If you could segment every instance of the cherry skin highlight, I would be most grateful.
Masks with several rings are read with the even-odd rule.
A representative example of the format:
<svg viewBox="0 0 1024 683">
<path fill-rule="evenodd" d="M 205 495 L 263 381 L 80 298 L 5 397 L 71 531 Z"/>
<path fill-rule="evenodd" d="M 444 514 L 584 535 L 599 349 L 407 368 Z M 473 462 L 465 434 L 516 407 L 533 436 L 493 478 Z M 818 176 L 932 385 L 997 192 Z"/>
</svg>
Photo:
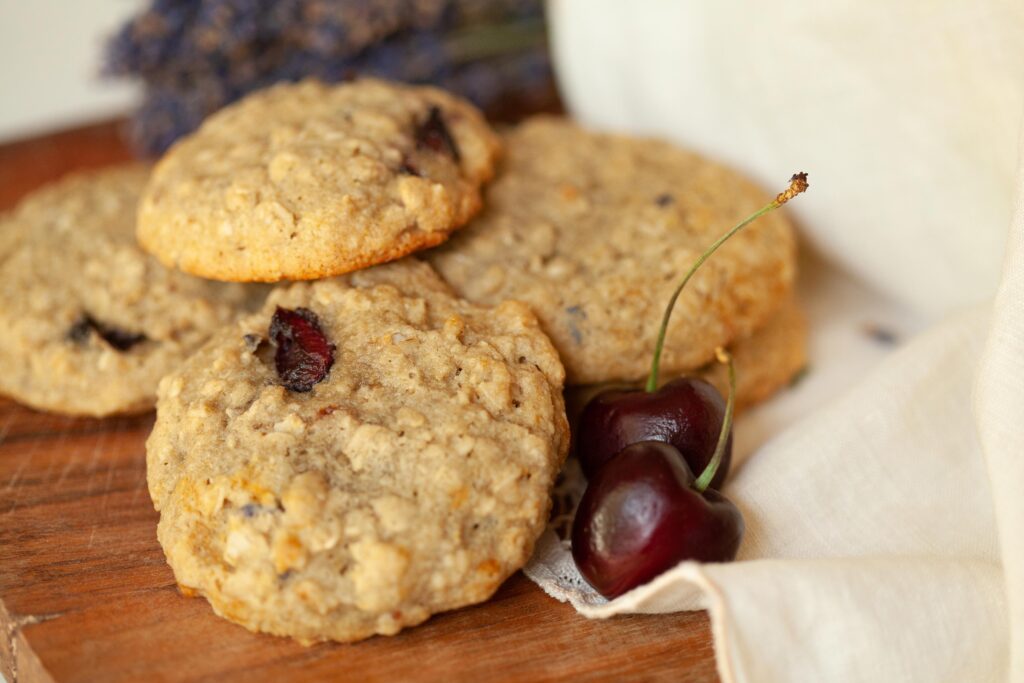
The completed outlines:
<svg viewBox="0 0 1024 683">
<path fill-rule="evenodd" d="M 635 390 L 610 390 L 597 395 L 588 402 L 580 416 L 577 428 L 577 455 L 588 480 L 604 464 L 629 445 L 643 441 L 661 441 L 675 446 L 684 457 L 692 472 L 701 473 L 713 456 L 723 423 L 726 401 L 710 383 L 698 378 L 684 377 L 669 382 L 654 392 Z M 717 471 L 709 487 L 719 489 L 726 479 L 731 460 L 732 436 L 730 429 L 729 440 Z"/>
<path fill-rule="evenodd" d="M 647 441 L 630 445 L 595 472 L 578 507 L 572 530 L 572 555 L 581 574 L 600 594 L 611 599 L 651 580 L 682 561 L 725 562 L 735 559 L 745 528 L 742 516 L 734 504 L 717 491 L 710 489 L 701 492 L 694 488 L 695 477 L 676 448 L 663 442 Z"/>
</svg>

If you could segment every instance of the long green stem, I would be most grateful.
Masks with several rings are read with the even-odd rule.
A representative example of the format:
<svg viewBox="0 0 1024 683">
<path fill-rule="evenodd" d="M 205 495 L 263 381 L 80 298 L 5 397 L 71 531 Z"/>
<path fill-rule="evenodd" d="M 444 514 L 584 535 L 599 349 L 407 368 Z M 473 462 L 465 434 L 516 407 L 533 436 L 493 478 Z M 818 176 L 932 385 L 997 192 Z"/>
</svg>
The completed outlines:
<svg viewBox="0 0 1024 683">
<path fill-rule="evenodd" d="M 445 37 L 444 42 L 446 54 L 453 63 L 460 64 L 528 51 L 543 46 L 546 40 L 545 23 L 541 20 L 522 20 L 502 23 L 483 24 L 459 30 Z"/>
<path fill-rule="evenodd" d="M 729 385 L 729 392 L 720 433 L 713 456 L 695 483 L 694 488 L 699 492 L 705 491 L 715 476 L 717 472 L 724 454 L 730 433 L 734 412 L 736 388 L 734 361 L 731 355 L 723 349 L 719 348 L 715 351 L 718 361 L 727 364 Z"/>
<path fill-rule="evenodd" d="M 808 186 L 806 173 L 797 173 L 792 176 L 789 188 L 775 197 L 771 202 L 743 220 L 724 234 L 702 253 L 691 267 L 671 297 L 664 313 L 653 355 L 650 372 L 645 387 L 646 392 L 653 392 L 657 390 L 660 361 L 670 320 L 676 301 L 691 278 L 705 261 L 723 244 L 743 228 L 762 216 L 781 206 L 797 195 L 806 190 Z"/>
</svg>

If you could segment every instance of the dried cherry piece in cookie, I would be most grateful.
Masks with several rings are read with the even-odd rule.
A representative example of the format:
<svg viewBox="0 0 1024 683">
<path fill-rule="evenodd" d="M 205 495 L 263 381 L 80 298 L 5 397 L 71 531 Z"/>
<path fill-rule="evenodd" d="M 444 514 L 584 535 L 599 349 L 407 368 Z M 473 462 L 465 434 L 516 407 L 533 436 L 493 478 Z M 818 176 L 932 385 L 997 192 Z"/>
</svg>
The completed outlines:
<svg viewBox="0 0 1024 683">
<path fill-rule="evenodd" d="M 456 163 L 462 159 L 457 146 L 445 122 L 440 107 L 432 106 L 429 111 L 427 119 L 416 127 L 415 137 L 418 148 L 427 148 L 439 153 L 447 153 Z"/>
<path fill-rule="evenodd" d="M 129 332 L 117 327 L 100 323 L 87 313 L 83 313 L 69 329 L 67 335 L 68 339 L 76 343 L 86 343 L 93 332 L 99 335 L 105 342 L 118 351 L 125 351 L 147 339 L 145 334 Z"/>
<path fill-rule="evenodd" d="M 284 386 L 291 391 L 307 392 L 325 378 L 333 364 L 335 347 L 326 337 L 320 327 L 317 315 L 310 310 L 302 307 L 293 310 L 277 307 L 269 328 L 269 336 L 277 347 L 274 359 L 277 372 Z"/>
</svg>

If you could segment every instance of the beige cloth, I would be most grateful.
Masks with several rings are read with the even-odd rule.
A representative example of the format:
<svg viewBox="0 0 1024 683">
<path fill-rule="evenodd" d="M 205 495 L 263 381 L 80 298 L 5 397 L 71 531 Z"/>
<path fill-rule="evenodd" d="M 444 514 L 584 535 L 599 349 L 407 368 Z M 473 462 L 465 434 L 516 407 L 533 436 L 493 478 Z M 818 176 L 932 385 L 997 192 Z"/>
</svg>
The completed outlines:
<svg viewBox="0 0 1024 683">
<path fill-rule="evenodd" d="M 998 1 L 945 4 L 826 1 L 798 16 L 793 0 L 763 6 L 731 0 L 720 3 L 688 3 L 690 20 L 707 12 L 708 24 L 687 28 L 683 40 L 708 32 L 690 54 L 702 57 L 703 81 L 683 73 L 691 107 L 741 96 L 710 76 L 732 84 L 752 56 L 742 44 L 754 30 L 792 32 L 779 38 L 835 70 L 837 92 L 860 118 L 841 118 L 844 140 L 830 147 L 830 134 L 812 126 L 801 149 L 824 148 L 825 178 L 807 163 L 820 203 L 798 212 L 806 235 L 870 286 L 814 262 L 801 288 L 811 307 L 811 372 L 804 382 L 742 418 L 736 426 L 738 466 L 725 491 L 741 507 L 749 528 L 737 562 L 724 565 L 685 564 L 609 603 L 580 581 L 564 543 L 547 533 L 526 572 L 544 588 L 591 618 L 625 613 L 709 609 L 719 672 L 726 683 L 790 681 L 1024 681 L 1024 167 L 1015 180 L 993 149 L 999 143 L 1016 156 L 1016 131 L 1007 134 L 1005 119 L 1012 110 L 1019 121 L 1024 81 L 1024 41 L 1011 46 L 1007 39 L 1024 31 L 1022 5 Z M 787 106 L 794 111 L 829 107 L 807 91 L 781 84 L 784 100 L 741 101 L 744 116 L 736 145 L 696 123 L 680 118 L 676 137 L 719 145 L 725 158 L 739 158 L 759 125 L 778 133 Z M 864 98 L 885 101 L 939 48 L 965 54 L 934 67 L 945 80 L 946 97 L 926 85 L 937 73 L 923 73 L 919 92 L 929 107 L 946 107 L 928 118 L 916 104 L 893 100 L 892 130 L 885 130 Z M 874 221 L 856 207 L 874 183 L 857 180 L 870 154 L 878 156 L 883 177 L 906 176 L 909 193 L 875 197 Z M 576 4 L 599 16 L 613 3 L 552 0 L 561 75 L 566 78 L 565 52 L 591 29 L 577 25 L 575 39 L 565 37 L 565 19 Z M 588 121 L 610 127 L 652 130 L 649 118 L 636 125 L 604 118 L 594 102 L 570 98 L 570 105 Z M 772 156 L 801 136 L 795 134 L 758 146 L 747 168 L 757 174 Z M 633 84 L 632 107 L 652 107 L 632 64 L 607 77 Z M 902 341 L 894 351 L 876 344 L 864 332 L 865 324 L 895 330 Z M 722 24 L 722 12 L 747 7 L 750 26 Z M 850 73 L 860 73 L 876 90 L 866 94 L 852 89 Z M 994 300 L 964 310 L 965 302 L 992 296 L 1002 259 L 1002 280 Z M 790 56 L 771 55 L 752 68 L 764 72 Z M 881 73 L 883 60 L 896 72 L 879 85 L 866 77 Z M 970 108 L 992 107 L 991 131 L 977 128 L 985 115 Z M 943 35 L 944 43 L 903 24 L 916 22 Z M 1014 191 L 1017 196 L 1008 249 L 1003 249 Z M 636 0 L 631 11 L 670 4 Z M 634 18 L 621 25 L 649 27 L 652 21 Z M 830 41 L 814 43 L 814 34 L 827 28 Z M 807 63 L 812 83 L 822 64 Z M 973 152 L 961 144 L 965 138 L 979 143 Z M 658 52 L 652 37 L 644 51 Z"/>
<path fill-rule="evenodd" d="M 1001 284 L 994 303 L 988 337 L 980 368 L 974 403 L 979 433 L 991 481 L 1001 548 L 1001 559 L 1008 607 L 1010 642 L 1010 681 L 1024 681 L 1024 496 L 1021 491 L 1024 484 L 1024 137 L 1022 137 L 1021 169 L 1017 181 L 1018 192 Z"/>
</svg>

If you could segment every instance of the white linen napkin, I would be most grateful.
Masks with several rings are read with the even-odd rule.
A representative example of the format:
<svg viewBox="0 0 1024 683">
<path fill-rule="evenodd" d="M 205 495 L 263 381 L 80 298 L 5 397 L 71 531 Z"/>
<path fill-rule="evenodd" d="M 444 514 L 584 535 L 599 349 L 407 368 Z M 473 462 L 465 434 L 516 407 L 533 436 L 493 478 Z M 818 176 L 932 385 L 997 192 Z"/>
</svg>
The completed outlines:
<svg viewBox="0 0 1024 683">
<path fill-rule="evenodd" d="M 552 532 L 544 536 L 526 573 L 551 594 L 596 619 L 624 613 L 709 609 L 719 673 L 725 683 L 772 681 L 1024 681 L 1024 322 L 1024 166 L 1015 182 L 993 145 L 1016 149 L 1016 131 L 1007 134 L 1004 118 L 1024 101 L 1024 40 L 1012 45 L 1006 39 L 1024 30 L 1024 7 L 1009 3 L 840 2 L 806 3 L 784 0 L 760 10 L 755 2 L 669 3 L 635 0 L 628 20 L 620 3 L 553 0 L 551 7 L 562 77 L 566 77 L 563 54 L 588 31 L 583 12 L 634 27 L 669 21 L 637 18 L 653 7 L 709 20 L 684 34 L 702 77 L 686 76 L 688 105 L 721 111 L 752 58 L 760 74 L 813 47 L 809 70 L 882 76 L 866 95 L 838 76 L 834 96 L 849 99 L 855 116 L 840 121 L 848 142 L 831 146 L 834 135 L 814 126 L 799 149 L 821 148 L 818 159 L 830 169 L 823 177 L 810 162 L 811 191 L 824 197 L 797 213 L 805 235 L 870 285 L 857 284 L 838 270 L 813 266 L 801 285 L 811 320 L 810 375 L 801 384 L 746 415 L 736 425 L 738 466 L 724 490 L 743 510 L 748 532 L 735 564 L 682 564 L 646 585 L 608 603 L 582 582 L 563 543 Z M 782 153 L 798 132 L 760 145 L 753 157 L 743 157 L 759 126 L 778 135 L 789 109 L 827 108 L 820 91 L 781 84 L 785 97 L 742 101 L 722 132 L 709 131 L 703 116 L 675 121 L 675 138 L 719 147 L 720 155 L 758 175 L 775 150 L 787 175 L 794 160 Z M 918 91 L 941 115 L 912 119 L 918 103 L 892 100 L 896 130 L 883 130 L 876 109 L 861 105 L 890 98 L 941 49 L 964 55 L 935 66 L 947 80 L 945 99 L 929 85 L 935 73 L 923 73 Z M 574 101 L 570 84 L 570 106 L 586 120 L 607 127 L 647 130 L 647 123 L 612 122 L 591 100 Z M 878 173 L 891 179 L 904 174 L 906 191 L 885 196 L 885 182 L 858 180 L 871 153 L 885 161 Z M 903 334 L 927 327 L 892 352 L 873 344 L 863 331 L 868 323 Z M 751 55 L 742 42 L 758 27 L 793 48 Z M 977 127 L 985 112 L 958 119 L 954 112 L 989 105 L 995 110 L 989 132 Z M 608 81 L 631 82 L 641 66 L 621 63 Z M 751 25 L 724 22 L 725 13 L 742 5 Z M 1015 189 L 1017 198 L 1008 250 L 1004 243 Z M 629 38 L 649 55 L 667 47 Z M 630 100 L 633 107 L 656 104 L 638 90 Z M 937 44 L 918 30 L 922 25 L 943 35 Z M 992 288 L 1005 253 L 1003 274 L 995 300 Z M 908 72 L 885 77 L 883 63 Z M 981 297 L 990 301 L 965 310 L 963 304 Z M 743 129 L 730 144 L 728 124 Z M 972 152 L 962 140 L 973 139 L 981 146 Z M 906 157 L 908 143 L 921 158 Z"/>
</svg>

